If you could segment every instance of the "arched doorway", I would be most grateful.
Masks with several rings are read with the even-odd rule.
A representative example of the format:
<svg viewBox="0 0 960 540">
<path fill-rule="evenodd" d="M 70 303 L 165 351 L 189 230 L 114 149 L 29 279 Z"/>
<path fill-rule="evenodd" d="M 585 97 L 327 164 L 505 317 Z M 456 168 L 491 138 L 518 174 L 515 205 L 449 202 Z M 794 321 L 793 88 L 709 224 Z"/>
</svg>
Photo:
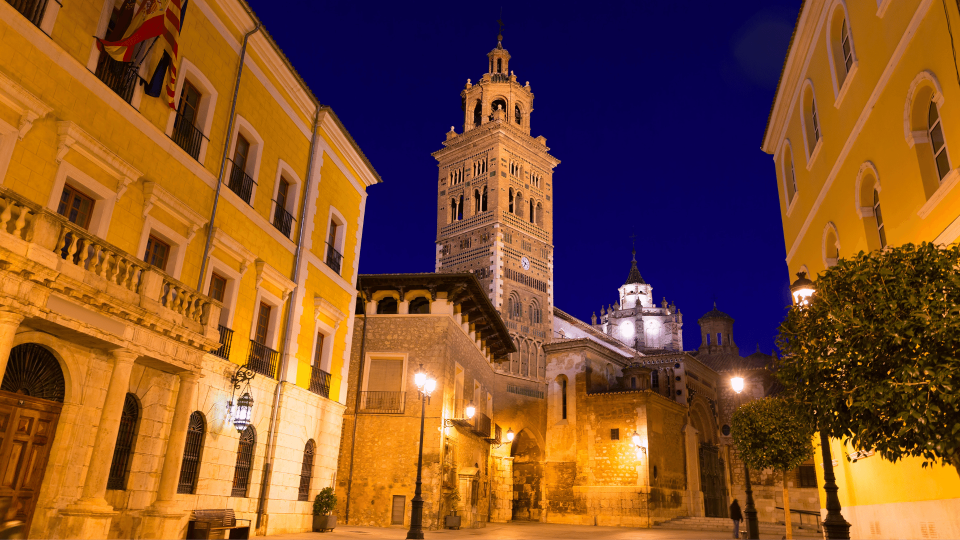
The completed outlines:
<svg viewBox="0 0 960 540">
<path fill-rule="evenodd" d="M 719 450 L 716 429 L 710 420 L 710 414 L 704 405 L 697 399 L 691 408 L 690 413 L 691 422 L 698 433 L 700 487 L 703 495 L 705 517 L 727 517 L 727 499 L 724 463 Z"/>
<path fill-rule="evenodd" d="M 25 343 L 12 348 L 0 389 L 0 487 L 0 513 L 6 512 L 1 521 L 16 520 L 24 522 L 23 537 L 27 536 L 43 478 L 65 395 L 65 381 L 59 362 L 49 350 L 37 343 Z"/>
<path fill-rule="evenodd" d="M 539 521 L 541 514 L 541 482 L 543 474 L 543 453 L 535 439 L 525 428 L 516 437 L 511 448 L 511 455 L 514 459 L 513 464 L 513 488 L 514 492 L 512 514 L 512 520 Z"/>
</svg>

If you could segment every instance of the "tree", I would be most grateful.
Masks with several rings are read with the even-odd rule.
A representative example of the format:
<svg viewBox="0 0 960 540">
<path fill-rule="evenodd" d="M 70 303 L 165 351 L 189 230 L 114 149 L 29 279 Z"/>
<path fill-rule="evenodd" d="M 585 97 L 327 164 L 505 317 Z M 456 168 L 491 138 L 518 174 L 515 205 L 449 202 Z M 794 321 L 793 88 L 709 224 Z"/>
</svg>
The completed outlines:
<svg viewBox="0 0 960 540">
<path fill-rule="evenodd" d="M 960 245 L 943 248 L 924 242 L 918 246 L 909 244 L 843 259 L 817 277 L 816 292 L 807 305 L 791 310 L 779 329 L 778 345 L 784 356 L 778 364 L 778 376 L 803 407 L 811 411 L 818 429 L 835 438 L 845 437 L 857 450 L 873 450 L 892 463 L 907 456 L 924 458 L 923 467 L 939 462 L 960 468 L 960 324 Z"/>
<path fill-rule="evenodd" d="M 732 418 L 731 435 L 740 457 L 748 467 L 755 470 L 770 469 L 780 472 L 784 475 L 783 490 L 785 519 L 787 538 L 792 538 L 792 529 L 789 506 L 789 497 L 785 474 L 813 456 L 812 438 L 813 432 L 808 418 L 804 416 L 796 405 L 781 397 L 773 396 L 750 402 L 738 407 Z"/>
</svg>

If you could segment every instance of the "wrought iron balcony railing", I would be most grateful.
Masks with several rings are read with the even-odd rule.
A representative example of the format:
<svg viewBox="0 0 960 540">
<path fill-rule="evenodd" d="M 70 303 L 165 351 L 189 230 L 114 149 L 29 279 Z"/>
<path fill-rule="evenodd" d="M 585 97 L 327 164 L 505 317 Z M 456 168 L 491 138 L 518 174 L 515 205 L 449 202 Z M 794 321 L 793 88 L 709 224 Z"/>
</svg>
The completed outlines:
<svg viewBox="0 0 960 540">
<path fill-rule="evenodd" d="M 259 342 L 251 340 L 247 366 L 257 373 L 276 379 L 277 378 L 278 356 L 278 351 L 274 350 Z"/>
<path fill-rule="evenodd" d="M 276 201 L 274 201 L 276 204 L 273 222 L 274 227 L 287 237 L 290 237 L 292 226 L 292 222 L 295 220 L 292 215 Z"/>
<path fill-rule="evenodd" d="M 326 264 L 332 269 L 339 275 L 341 271 L 342 258 L 343 258 L 342 254 L 337 251 L 332 244 L 327 243 L 327 251 Z"/>
<path fill-rule="evenodd" d="M 179 110 L 176 115 L 173 132 L 171 138 L 174 142 L 195 159 L 199 159 L 199 155 L 202 143 L 206 137 L 198 127 L 194 125 L 192 121 L 185 118 Z"/>
<path fill-rule="evenodd" d="M 219 332 L 220 348 L 212 353 L 224 359 L 229 359 L 229 356 L 234 332 L 226 327 L 219 325 Z"/>
<path fill-rule="evenodd" d="M 228 188 L 239 196 L 245 202 L 252 205 L 251 202 L 253 187 L 256 183 L 245 171 L 232 160 L 227 159 L 231 165 L 231 170 L 228 181 Z"/>
<path fill-rule="evenodd" d="M 39 28 L 47 6 L 48 0 L 8 0 L 6 1 L 31 22 Z"/>
<path fill-rule="evenodd" d="M 120 62 L 113 59 L 109 54 L 101 53 L 99 57 L 95 73 L 96 77 L 104 83 L 125 101 L 130 103 L 137 83 L 140 79 L 138 72 L 139 68 L 139 64 L 132 62 Z"/>
<path fill-rule="evenodd" d="M 471 429 L 474 433 L 484 438 L 489 438 L 491 434 L 491 419 L 486 414 L 476 411 Z"/>
<path fill-rule="evenodd" d="M 405 392 L 399 391 L 366 391 L 361 393 L 360 411 L 365 413 L 388 414 L 399 414 L 404 412 L 405 398 Z"/>
<path fill-rule="evenodd" d="M 329 399 L 331 380 L 331 374 L 321 370 L 315 366 L 312 368 L 309 386 L 309 391 Z"/>
</svg>

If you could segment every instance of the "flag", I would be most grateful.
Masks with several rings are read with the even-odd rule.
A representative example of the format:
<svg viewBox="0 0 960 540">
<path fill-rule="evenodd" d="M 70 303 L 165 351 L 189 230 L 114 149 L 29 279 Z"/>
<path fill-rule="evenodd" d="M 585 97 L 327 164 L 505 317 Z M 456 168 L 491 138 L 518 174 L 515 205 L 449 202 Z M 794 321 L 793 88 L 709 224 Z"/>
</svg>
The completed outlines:
<svg viewBox="0 0 960 540">
<path fill-rule="evenodd" d="M 97 40 L 98 48 L 108 54 L 115 60 L 122 62 L 130 62 L 133 58 L 135 46 L 145 40 L 159 36 L 164 32 L 168 4 L 176 1 L 179 15 L 179 0 L 144 0 L 140 8 L 131 20 L 127 29 L 121 39 L 115 41 Z"/>
<path fill-rule="evenodd" d="M 135 11 L 136 5 L 136 0 L 125 0 L 119 9 L 118 15 L 113 29 L 106 35 L 105 40 L 111 42 L 121 40 L 129 27 Z"/>
<path fill-rule="evenodd" d="M 171 63 L 171 59 L 168 53 L 164 50 L 161 60 L 159 61 L 149 82 L 146 86 L 144 92 L 147 96 L 154 97 L 160 97 L 163 90 L 167 70 Z"/>
<path fill-rule="evenodd" d="M 166 12 L 164 30 L 160 37 L 164 52 L 169 58 L 169 76 L 165 90 L 167 103 L 171 110 L 177 108 L 174 102 L 180 56 L 179 49 L 179 37 L 189 0 L 179 0 L 170 0 Z"/>
</svg>

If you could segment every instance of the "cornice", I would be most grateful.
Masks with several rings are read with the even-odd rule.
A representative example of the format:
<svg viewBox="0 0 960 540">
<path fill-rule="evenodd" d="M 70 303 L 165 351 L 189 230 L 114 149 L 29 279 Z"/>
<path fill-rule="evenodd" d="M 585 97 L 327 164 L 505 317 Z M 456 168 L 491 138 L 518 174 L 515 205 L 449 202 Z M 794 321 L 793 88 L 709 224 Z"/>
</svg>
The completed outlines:
<svg viewBox="0 0 960 540">
<path fill-rule="evenodd" d="M 15 111 L 20 117 L 17 128 L 18 132 L 18 140 L 22 140 L 32 126 L 34 121 L 47 115 L 54 109 L 25 89 L 19 84 L 0 72 L 0 101 Z"/>
<path fill-rule="evenodd" d="M 213 243 L 214 247 L 221 249 L 240 263 L 240 272 L 241 276 L 245 273 L 248 268 L 253 264 L 256 259 L 256 255 L 245 247 L 241 243 L 230 236 L 220 228 L 214 228 L 213 235 Z"/>
<path fill-rule="evenodd" d="M 255 263 L 256 271 L 256 286 L 260 287 L 264 279 L 281 290 L 284 303 L 290 294 L 296 287 L 296 283 L 285 276 L 278 270 L 271 266 L 261 259 L 256 259 Z"/>
<path fill-rule="evenodd" d="M 430 154 L 439 161 L 444 156 L 467 148 L 471 145 L 479 145 L 481 139 L 489 137 L 504 137 L 517 144 L 546 162 L 545 168 L 554 168 L 562 162 L 549 153 L 550 148 L 538 141 L 543 136 L 535 138 L 514 127 L 508 122 L 494 120 L 470 130 L 442 143 L 445 147 Z"/>
<path fill-rule="evenodd" d="M 154 182 L 150 181 L 144 181 L 144 202 L 143 217 L 146 218 L 153 206 L 158 206 L 164 210 L 188 228 L 187 242 L 192 241 L 198 229 L 207 223 L 206 219 L 183 202 Z"/>
<path fill-rule="evenodd" d="M 57 122 L 58 130 L 57 152 L 56 159 L 58 163 L 62 162 L 68 151 L 73 149 L 91 161 L 103 170 L 118 180 L 117 195 L 117 200 L 119 200 L 129 185 L 141 177 L 143 173 L 121 158 L 73 122 L 67 121 Z"/>
</svg>

